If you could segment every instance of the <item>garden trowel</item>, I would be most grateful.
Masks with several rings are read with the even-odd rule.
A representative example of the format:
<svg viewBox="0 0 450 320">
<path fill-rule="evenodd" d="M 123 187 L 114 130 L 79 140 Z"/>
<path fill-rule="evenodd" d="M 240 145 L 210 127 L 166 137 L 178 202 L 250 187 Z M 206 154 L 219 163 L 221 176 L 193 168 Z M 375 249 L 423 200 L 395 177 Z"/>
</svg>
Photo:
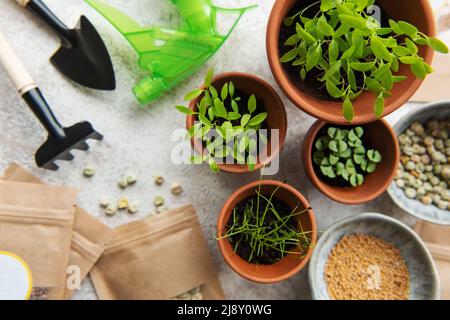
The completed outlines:
<svg viewBox="0 0 450 320">
<path fill-rule="evenodd" d="M 48 132 L 48 139 L 38 150 L 35 155 L 35 159 L 38 166 L 51 170 L 58 170 L 55 160 L 63 160 L 70 161 L 74 158 L 70 151 L 76 149 L 86 151 L 89 147 L 85 140 L 92 139 L 100 140 L 104 137 L 94 130 L 92 126 L 89 122 L 81 122 L 70 127 L 62 127 L 51 110 L 44 97 L 23 65 L 17 57 L 15 53 L 1 33 L 0 34 L 0 63 L 4 68 L 10 77 L 16 88 L 35 115 Z"/>
<path fill-rule="evenodd" d="M 60 20 L 52 12 L 41 0 L 16 0 L 21 6 L 27 8 L 41 18 L 58 36 L 61 40 L 61 46 L 50 59 L 53 65 L 62 73 L 67 77 L 81 85 L 94 89 L 103 90 L 113 90 L 116 88 L 114 71 L 109 54 L 103 41 L 94 27 L 85 16 L 81 16 L 78 24 L 75 29 L 70 29 Z"/>
</svg>

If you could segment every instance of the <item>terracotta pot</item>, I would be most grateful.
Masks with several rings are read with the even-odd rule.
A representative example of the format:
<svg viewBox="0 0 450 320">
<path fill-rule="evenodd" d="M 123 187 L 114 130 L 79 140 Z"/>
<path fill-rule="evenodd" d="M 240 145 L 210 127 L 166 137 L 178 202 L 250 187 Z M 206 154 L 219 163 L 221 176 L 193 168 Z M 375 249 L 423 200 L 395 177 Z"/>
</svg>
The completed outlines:
<svg viewBox="0 0 450 320">
<path fill-rule="evenodd" d="M 368 146 L 379 151 L 383 157 L 382 162 L 378 164 L 375 172 L 366 176 L 363 185 L 358 187 L 340 187 L 332 186 L 321 180 L 316 173 L 317 168 L 313 161 L 314 144 L 322 130 L 331 124 L 323 121 L 318 121 L 312 126 L 307 134 L 303 144 L 302 157 L 305 170 L 312 183 L 323 193 L 330 198 L 341 203 L 353 205 L 367 203 L 380 196 L 388 187 L 395 177 L 400 157 L 399 146 L 395 132 L 389 124 L 384 120 L 379 120 L 363 126 Z"/>
<path fill-rule="evenodd" d="M 250 263 L 234 253 L 233 248 L 228 239 L 222 239 L 218 241 L 219 248 L 225 260 L 232 269 L 242 277 L 254 282 L 263 283 L 276 283 L 288 279 L 303 269 L 308 262 L 313 252 L 317 239 L 317 229 L 315 217 L 312 210 L 307 213 L 298 216 L 304 231 L 311 231 L 311 242 L 313 245 L 308 250 L 304 258 L 301 259 L 297 256 L 293 254 L 288 255 L 282 260 L 272 265 L 258 265 Z M 289 185 L 281 182 L 269 180 L 263 180 L 261 183 L 261 192 L 265 195 L 271 194 L 279 185 L 280 187 L 275 194 L 275 198 L 294 208 L 300 203 L 303 208 L 307 208 L 311 206 L 301 193 Z M 255 190 L 258 188 L 260 181 L 256 181 L 240 188 L 232 194 L 223 207 L 219 217 L 217 226 L 219 238 L 225 232 L 227 224 L 234 208 L 237 204 L 246 199 L 255 195 Z"/>
<path fill-rule="evenodd" d="M 237 72 L 230 72 L 221 74 L 215 77 L 212 84 L 216 89 L 220 90 L 225 83 L 232 81 L 235 85 L 236 89 L 249 95 L 254 94 L 258 100 L 263 102 L 268 115 L 266 121 L 269 129 L 279 129 L 279 143 L 275 144 L 274 148 L 271 148 L 271 140 L 269 139 L 267 146 L 258 158 L 255 167 L 255 171 L 270 163 L 279 153 L 285 142 L 287 131 L 287 117 L 283 102 L 274 89 L 264 80 L 254 75 Z M 221 171 L 232 173 L 246 173 L 250 171 L 247 165 L 231 164 L 218 164 Z M 204 148 L 202 142 L 197 139 L 192 139 L 191 143 L 194 149 L 197 153 L 201 154 Z M 195 123 L 196 117 L 192 115 L 188 115 L 186 125 L 188 131 Z M 197 105 L 203 97 L 202 95 L 196 99 L 192 100 L 189 106 L 191 110 L 197 111 Z"/>
<path fill-rule="evenodd" d="M 304 92 L 295 86 L 284 69 L 280 61 L 279 44 L 279 35 L 283 20 L 287 15 L 297 0 L 277 0 L 274 6 L 268 23 L 266 44 L 269 63 L 273 74 L 278 84 L 291 101 L 300 109 L 314 117 L 335 124 L 348 124 L 342 114 L 342 103 L 318 99 Z M 435 36 L 436 30 L 433 12 L 428 0 L 378 0 L 377 4 L 393 19 L 407 21 L 417 26 L 419 30 L 430 36 Z M 392 96 L 386 99 L 384 117 L 400 107 L 411 98 L 421 85 L 422 81 L 414 76 L 408 65 L 401 65 L 398 75 L 405 75 L 408 79 L 393 86 Z M 372 108 L 376 97 L 371 92 L 366 92 L 353 101 L 355 109 L 355 116 L 352 124 L 363 124 L 377 120 Z M 427 63 L 431 64 L 434 52 L 429 47 L 421 46 L 420 53 Z"/>
</svg>

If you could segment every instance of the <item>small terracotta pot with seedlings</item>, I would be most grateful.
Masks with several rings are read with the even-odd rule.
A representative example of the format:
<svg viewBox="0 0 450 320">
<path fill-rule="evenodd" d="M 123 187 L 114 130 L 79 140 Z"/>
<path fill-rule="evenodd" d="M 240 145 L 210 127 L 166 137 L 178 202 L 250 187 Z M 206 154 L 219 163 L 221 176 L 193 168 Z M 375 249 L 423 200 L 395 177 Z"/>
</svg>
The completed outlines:
<svg viewBox="0 0 450 320">
<path fill-rule="evenodd" d="M 388 187 L 395 176 L 400 156 L 397 138 L 391 126 L 384 120 L 379 120 L 369 124 L 358 126 L 338 126 L 322 121 L 318 121 L 311 127 L 304 141 L 302 155 L 305 170 L 312 183 L 323 193 L 330 198 L 341 203 L 355 205 L 369 202 L 382 194 Z"/>
<path fill-rule="evenodd" d="M 212 68 L 207 73 L 203 87 L 195 90 L 186 95 L 185 99 L 190 102 L 189 108 L 178 106 L 179 111 L 187 114 L 187 126 L 188 134 L 196 155 L 191 158 L 191 162 L 198 164 L 203 162 L 208 163 L 212 171 L 216 172 L 221 171 L 232 173 L 244 173 L 259 169 L 268 164 L 278 155 L 285 142 L 287 130 L 287 118 L 284 106 L 278 94 L 267 82 L 253 75 L 238 72 L 224 73 L 214 77 Z M 273 130 L 278 130 L 276 136 Z"/>
<path fill-rule="evenodd" d="M 237 190 L 227 201 L 223 207 L 218 220 L 217 233 L 219 248 L 225 260 L 233 270 L 246 279 L 260 283 L 275 283 L 288 279 L 303 269 L 311 257 L 317 238 L 317 228 L 314 214 L 308 202 L 300 192 L 285 183 L 268 180 L 264 180 L 251 183 Z"/>
<path fill-rule="evenodd" d="M 425 77 L 432 72 L 431 64 L 434 51 L 448 53 L 448 48 L 439 40 L 433 37 L 436 33 L 433 12 L 428 0 L 405 1 L 401 0 L 320 0 L 277 0 L 274 6 L 269 20 L 267 32 L 267 51 L 270 65 L 275 78 L 281 88 L 295 105 L 307 113 L 319 119 L 336 124 L 362 124 L 371 122 L 387 115 L 403 105 L 417 90 Z"/>
</svg>

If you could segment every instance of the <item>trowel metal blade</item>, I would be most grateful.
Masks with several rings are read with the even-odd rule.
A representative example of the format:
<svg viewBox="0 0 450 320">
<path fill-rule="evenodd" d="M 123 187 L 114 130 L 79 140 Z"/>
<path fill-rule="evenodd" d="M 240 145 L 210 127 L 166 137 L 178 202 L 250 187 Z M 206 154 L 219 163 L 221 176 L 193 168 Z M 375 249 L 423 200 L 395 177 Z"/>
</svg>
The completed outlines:
<svg viewBox="0 0 450 320">
<path fill-rule="evenodd" d="M 78 26 L 70 32 L 70 36 L 67 42 L 63 42 L 61 47 L 50 59 L 52 63 L 59 71 L 72 80 L 82 85 L 93 89 L 102 90 L 114 90 L 116 87 L 114 69 L 107 49 L 102 39 L 94 27 L 85 16 L 81 16 Z"/>
</svg>

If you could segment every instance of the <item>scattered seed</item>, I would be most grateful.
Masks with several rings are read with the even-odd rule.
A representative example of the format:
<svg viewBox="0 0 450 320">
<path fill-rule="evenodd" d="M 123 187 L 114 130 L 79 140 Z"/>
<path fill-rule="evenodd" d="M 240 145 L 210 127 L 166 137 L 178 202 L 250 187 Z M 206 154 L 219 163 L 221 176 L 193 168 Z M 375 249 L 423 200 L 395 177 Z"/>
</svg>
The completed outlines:
<svg viewBox="0 0 450 320">
<path fill-rule="evenodd" d="M 134 214 L 138 212 L 138 206 L 135 204 L 130 205 L 128 207 L 128 211 L 130 214 Z"/>
<path fill-rule="evenodd" d="M 156 207 L 158 207 L 163 206 L 165 201 L 163 197 L 161 196 L 157 196 L 154 200 L 153 202 Z"/>
<path fill-rule="evenodd" d="M 161 206 L 157 208 L 156 213 L 159 214 L 165 212 L 169 210 L 170 209 L 164 206 Z"/>
<path fill-rule="evenodd" d="M 416 190 L 412 188 L 407 188 L 405 191 L 406 196 L 411 199 L 414 199 L 416 196 Z"/>
<path fill-rule="evenodd" d="M 128 186 L 128 182 L 126 178 L 123 179 L 118 182 L 118 184 L 119 188 L 124 189 L 126 189 Z"/>
<path fill-rule="evenodd" d="M 128 175 L 126 179 L 127 180 L 127 184 L 130 185 L 134 185 L 137 181 L 137 177 L 134 175 Z"/>
<path fill-rule="evenodd" d="M 124 198 L 120 198 L 122 199 L 119 199 L 118 204 L 118 209 L 120 210 L 124 210 L 128 208 L 129 204 L 129 203 L 128 199 Z"/>
<path fill-rule="evenodd" d="M 114 216 L 116 214 L 118 209 L 117 206 L 111 205 L 109 205 L 105 210 L 106 215 L 110 216 Z"/>
<path fill-rule="evenodd" d="M 102 197 L 100 201 L 100 206 L 103 208 L 107 208 L 110 204 L 110 200 L 106 197 Z"/>
<path fill-rule="evenodd" d="M 179 195 L 183 192 L 183 188 L 182 188 L 181 184 L 177 183 L 173 183 L 171 188 L 171 192 L 175 195 Z"/>
<path fill-rule="evenodd" d="M 162 176 L 159 176 L 155 177 L 154 181 L 156 185 L 161 186 L 164 182 L 164 178 Z"/>
<path fill-rule="evenodd" d="M 83 175 L 88 178 L 90 178 L 94 176 L 96 172 L 94 168 L 88 167 L 83 170 Z"/>
</svg>

